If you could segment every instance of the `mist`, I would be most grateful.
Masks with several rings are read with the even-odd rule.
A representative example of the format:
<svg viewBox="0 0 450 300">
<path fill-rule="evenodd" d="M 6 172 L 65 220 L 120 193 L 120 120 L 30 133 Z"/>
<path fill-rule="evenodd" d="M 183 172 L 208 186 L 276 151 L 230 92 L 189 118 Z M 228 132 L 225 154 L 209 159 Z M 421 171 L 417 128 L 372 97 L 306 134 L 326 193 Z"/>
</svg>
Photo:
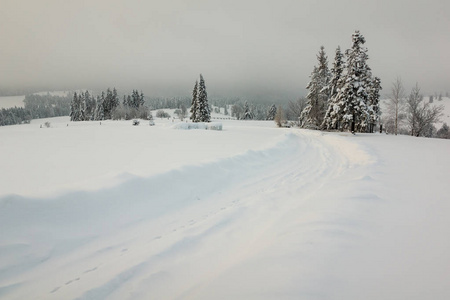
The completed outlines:
<svg viewBox="0 0 450 300">
<path fill-rule="evenodd" d="M 407 88 L 418 82 L 425 93 L 450 91 L 450 63 L 449 59 L 450 43 L 448 36 L 450 4 L 445 0 L 421 1 L 327 1 L 188 1 L 103 1 L 8 1 L 3 0 L 0 15 L 0 33 L 2 44 L 0 51 L 0 87 L 44 86 L 55 89 L 102 89 L 116 87 L 126 92 L 132 89 L 139 89 L 149 96 L 189 96 L 199 73 L 205 78 L 209 95 L 258 98 L 263 96 L 283 99 L 303 96 L 321 44 L 325 46 L 330 68 L 334 58 L 334 51 L 338 45 L 343 50 L 350 48 L 352 32 L 359 30 L 365 37 L 373 75 L 381 78 L 385 94 L 396 77 L 401 77 Z"/>
</svg>

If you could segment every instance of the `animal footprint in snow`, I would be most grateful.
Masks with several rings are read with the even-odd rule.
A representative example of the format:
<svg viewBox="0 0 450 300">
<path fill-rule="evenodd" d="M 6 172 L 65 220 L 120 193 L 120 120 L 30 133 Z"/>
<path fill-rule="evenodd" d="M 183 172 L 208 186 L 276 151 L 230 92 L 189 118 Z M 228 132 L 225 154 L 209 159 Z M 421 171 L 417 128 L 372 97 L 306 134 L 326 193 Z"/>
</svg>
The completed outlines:
<svg viewBox="0 0 450 300">
<path fill-rule="evenodd" d="M 58 291 L 61 287 L 56 287 L 49 293 L 54 293 Z"/>
<path fill-rule="evenodd" d="M 89 269 L 83 272 L 83 274 L 89 273 L 94 271 L 98 269 L 98 267 L 93 267 L 95 268 Z"/>
<path fill-rule="evenodd" d="M 71 280 L 65 283 L 65 285 L 68 285 L 75 281 L 79 281 L 80 279 L 80 277 L 78 277 L 78 278 Z"/>
</svg>

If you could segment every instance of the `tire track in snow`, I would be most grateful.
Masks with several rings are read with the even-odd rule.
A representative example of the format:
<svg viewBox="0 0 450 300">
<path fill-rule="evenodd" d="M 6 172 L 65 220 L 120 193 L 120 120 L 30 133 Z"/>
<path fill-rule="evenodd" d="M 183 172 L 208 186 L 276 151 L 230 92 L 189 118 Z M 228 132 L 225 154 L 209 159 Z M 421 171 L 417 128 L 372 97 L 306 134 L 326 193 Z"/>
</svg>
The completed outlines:
<svg viewBox="0 0 450 300">
<path fill-rule="evenodd" d="M 55 235 L 61 237 L 66 229 L 80 230 L 80 223 L 75 220 L 82 216 L 73 205 L 82 198 L 82 205 L 91 202 L 97 202 L 87 208 L 94 209 L 111 202 L 115 204 L 106 214 L 106 219 L 96 220 L 98 213 L 84 219 L 94 235 L 92 240 L 66 251 L 62 251 L 47 262 L 17 277 L 17 281 L 32 282 L 16 291 L 19 296 L 32 295 L 34 299 L 75 298 L 79 295 L 81 299 L 96 295 L 97 299 L 147 299 L 150 292 L 155 298 L 186 298 L 207 297 L 217 282 L 260 256 L 268 255 L 277 244 L 280 237 L 289 237 L 308 221 L 317 219 L 317 211 L 311 211 L 310 207 L 319 191 L 337 175 L 346 171 L 350 165 L 348 157 L 321 136 L 314 133 L 289 133 L 285 140 L 273 148 L 262 151 L 250 151 L 243 155 L 200 166 L 187 167 L 155 178 L 135 179 L 113 189 L 100 192 L 69 195 L 48 204 L 40 209 L 53 209 L 58 201 L 64 201 L 63 213 L 74 208 L 75 214 L 70 216 L 67 223 L 56 220 L 46 220 L 49 225 L 63 225 L 54 230 Z M 138 199 L 131 199 L 132 208 L 124 209 L 124 202 L 131 200 L 123 197 L 130 190 L 138 191 Z M 162 188 L 168 180 L 179 185 L 177 195 L 172 195 Z M 164 205 L 155 208 L 146 196 L 150 191 L 154 193 L 154 198 Z M 12 202 L 13 212 L 27 207 L 24 201 Z M 116 220 L 120 216 L 122 221 L 105 230 L 104 225 Z M 202 181 L 195 180 L 195 174 L 211 174 Z M 298 217 L 301 221 L 297 222 L 292 212 L 303 211 Z M 251 264 L 246 272 L 259 269 Z M 47 292 L 36 297 L 36 289 Z M 168 284 L 175 288 L 166 289 Z"/>
</svg>

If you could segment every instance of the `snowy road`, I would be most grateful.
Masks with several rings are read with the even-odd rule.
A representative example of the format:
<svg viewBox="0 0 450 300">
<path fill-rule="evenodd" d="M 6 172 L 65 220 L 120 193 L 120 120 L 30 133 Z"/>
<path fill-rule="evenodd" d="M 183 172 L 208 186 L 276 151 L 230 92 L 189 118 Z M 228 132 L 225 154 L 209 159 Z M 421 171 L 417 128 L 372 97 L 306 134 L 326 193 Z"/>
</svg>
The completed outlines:
<svg viewBox="0 0 450 300">
<path fill-rule="evenodd" d="M 386 256 L 391 242 L 409 232 L 409 228 L 389 227 L 393 219 L 402 224 L 402 214 L 397 209 L 406 209 L 405 204 L 390 200 L 403 198 L 398 192 L 389 193 L 391 177 L 385 174 L 394 170 L 386 165 L 389 152 L 385 146 L 393 142 L 386 137 L 375 135 L 322 134 L 317 132 L 286 130 L 271 147 L 255 150 L 205 163 L 191 165 L 147 177 L 134 177 L 116 186 L 96 191 L 68 193 L 46 201 L 9 196 L 0 199 L 0 298 L 9 299 L 360 299 L 401 299 L 407 295 L 409 299 L 442 298 L 449 295 L 443 280 L 448 277 L 449 258 L 427 256 L 428 262 L 416 264 L 425 267 L 432 263 L 434 268 L 433 283 L 424 282 L 415 286 L 400 286 L 423 278 L 405 267 L 417 258 L 416 253 L 405 255 L 406 248 L 420 245 L 422 241 L 411 239 L 395 248 L 395 257 Z M 441 202 L 445 196 L 440 191 L 434 200 L 435 206 L 422 220 L 422 229 L 427 231 L 427 221 L 435 211 L 450 208 Z M 405 269 L 393 271 L 389 268 L 399 259 L 403 260 L 398 266 Z M 447 242 L 437 245 L 440 254 L 449 247 Z M 439 234 L 448 233 L 448 229 L 443 229 Z M 449 145 L 443 144 L 443 154 Z"/>
</svg>

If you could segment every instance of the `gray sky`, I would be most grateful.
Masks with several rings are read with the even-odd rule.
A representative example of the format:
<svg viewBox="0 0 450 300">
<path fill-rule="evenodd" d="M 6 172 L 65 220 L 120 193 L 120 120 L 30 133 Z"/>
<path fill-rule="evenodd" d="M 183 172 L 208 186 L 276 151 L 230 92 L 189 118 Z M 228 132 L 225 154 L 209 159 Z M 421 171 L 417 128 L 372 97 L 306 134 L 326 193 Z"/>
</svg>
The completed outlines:
<svg viewBox="0 0 450 300">
<path fill-rule="evenodd" d="M 339 0 L 272 0 L 189 0 L 129 0 L 125 1 L 113 0 L 70 1 L 52 0 L 0 0 L 0 87 L 39 85 L 74 88 L 103 88 L 116 86 L 120 89 L 142 89 L 146 95 L 189 95 L 199 72 L 204 75 L 209 94 L 228 96 L 270 94 L 275 97 L 295 97 L 303 95 L 321 45 L 325 45 L 330 67 L 334 57 L 334 51 L 339 44 L 343 50 L 350 48 L 352 32 L 359 30 L 365 37 L 373 75 L 380 77 L 386 94 L 395 78 L 400 75 L 407 89 L 418 82 L 425 93 L 450 91 L 450 0 Z"/>
</svg>

